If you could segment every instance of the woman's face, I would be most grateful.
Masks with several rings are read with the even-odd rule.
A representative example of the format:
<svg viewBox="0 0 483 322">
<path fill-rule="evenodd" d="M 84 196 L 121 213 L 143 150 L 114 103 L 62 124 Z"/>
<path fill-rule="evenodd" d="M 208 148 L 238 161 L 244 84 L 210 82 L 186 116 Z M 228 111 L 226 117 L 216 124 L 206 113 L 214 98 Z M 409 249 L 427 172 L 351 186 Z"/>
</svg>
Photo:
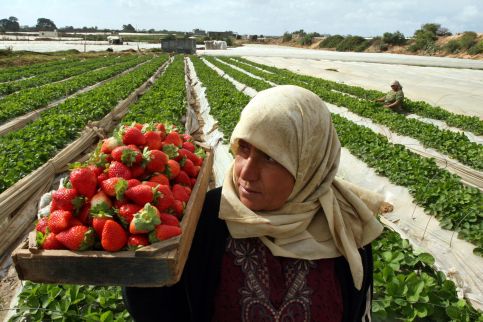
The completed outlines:
<svg viewBox="0 0 483 322">
<path fill-rule="evenodd" d="M 264 153 L 246 141 L 239 140 L 239 147 L 235 157 L 235 163 L 234 167 L 237 180 L 236 184 L 241 202 L 247 207 L 253 211 L 270 210 L 275 210 L 281 208 L 287 200 L 293 189 L 295 180 L 291 174 L 284 167 Z"/>
</svg>

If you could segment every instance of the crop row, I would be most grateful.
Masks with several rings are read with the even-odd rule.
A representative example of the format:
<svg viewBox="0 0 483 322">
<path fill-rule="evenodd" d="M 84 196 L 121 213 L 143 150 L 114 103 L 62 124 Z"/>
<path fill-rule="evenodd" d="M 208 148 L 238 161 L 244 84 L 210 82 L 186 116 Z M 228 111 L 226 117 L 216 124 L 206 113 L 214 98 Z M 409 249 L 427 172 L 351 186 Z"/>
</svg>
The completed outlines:
<svg viewBox="0 0 483 322">
<path fill-rule="evenodd" d="M 280 74 L 275 73 L 273 66 L 270 71 L 274 73 L 265 73 L 253 67 L 249 67 L 245 64 L 237 64 L 253 74 L 259 76 L 263 75 L 264 78 L 278 84 L 291 84 L 304 87 L 312 91 L 321 97 L 325 101 L 338 106 L 342 106 L 357 114 L 371 119 L 375 122 L 386 126 L 393 131 L 393 132 L 412 137 L 420 141 L 424 146 L 433 148 L 477 170 L 483 170 L 483 146 L 471 141 L 462 133 L 455 133 L 448 130 L 442 130 L 434 125 L 425 123 L 415 119 L 409 119 L 402 115 L 382 108 L 376 103 L 362 100 L 326 89 L 320 83 L 319 79 L 300 75 L 286 71 L 279 70 Z M 283 75 L 287 73 L 291 73 L 291 79 Z M 221 60 L 233 62 L 235 60 L 228 60 L 226 57 Z"/>
<path fill-rule="evenodd" d="M 151 76 L 168 57 L 162 56 L 153 59 L 149 62 L 133 71 L 83 94 L 77 96 L 41 113 L 41 117 L 19 130 L 0 137 L 0 149 L 5 152 L 0 155 L 0 193 L 46 162 L 69 143 L 76 139 L 82 129 L 86 126 L 88 121 L 94 121 L 100 119 L 110 111 L 120 100 L 124 99 Z"/>
<path fill-rule="evenodd" d="M 130 317 L 123 304 L 120 287 L 100 287 L 73 285 L 58 285 L 29 283 L 25 285 L 20 295 L 16 314 L 14 318 L 32 318 L 36 320 L 52 319 L 57 315 L 69 319 L 75 319 L 80 316 L 96 320 L 107 319 L 129 321 Z M 143 122 L 158 122 L 175 125 L 182 129 L 181 118 L 186 112 L 186 98 L 183 56 L 177 55 L 172 62 L 150 88 L 134 105 L 130 106 L 129 111 L 122 119 L 122 123 Z M 49 298 L 48 305 L 44 305 L 45 310 L 36 310 L 31 308 L 40 306 L 38 297 Z M 59 311 L 55 303 L 62 303 L 61 307 L 67 309 Z M 86 306 L 92 307 L 89 313 L 85 311 Z M 94 301 L 94 299 L 101 299 L 101 301 Z"/>
<path fill-rule="evenodd" d="M 138 102 L 130 106 L 129 111 L 123 119 L 123 122 L 128 123 L 137 122 L 141 123 L 156 122 L 166 122 L 170 124 L 175 124 L 182 127 L 180 121 L 182 117 L 186 112 L 186 93 L 184 73 L 184 65 L 183 56 L 177 55 L 172 63 L 170 64 L 159 78 L 142 97 Z"/>
<path fill-rule="evenodd" d="M 126 62 L 122 62 L 113 66 L 89 72 L 82 75 L 76 76 L 64 82 L 49 84 L 36 88 L 28 89 L 9 95 L 0 101 L 0 123 L 3 123 L 13 118 L 27 113 L 42 107 L 55 100 L 72 94 L 81 89 L 107 79 L 139 64 L 146 61 L 148 57 L 133 57 Z"/>
<path fill-rule="evenodd" d="M 429 214 L 434 215 L 439 219 L 442 228 L 458 231 L 460 236 L 476 245 L 476 253 L 483 253 L 483 221 L 481 216 L 482 210 L 482 195 L 477 189 L 462 185 L 458 177 L 438 167 L 432 159 L 423 158 L 400 145 L 391 144 L 384 136 L 377 134 L 365 127 L 357 125 L 337 115 L 333 115 L 333 120 L 342 144 L 358 157 L 394 183 L 408 188 L 416 203 L 423 207 Z M 269 75 L 273 80 L 278 79 L 276 74 Z M 307 84 L 297 81 L 296 85 L 303 86 Z M 309 88 L 317 93 L 317 88 Z M 386 111 L 390 114 L 396 113 Z"/>
<path fill-rule="evenodd" d="M 452 113 L 440 107 L 431 105 L 423 101 L 415 101 L 405 98 L 404 103 L 404 108 L 411 112 L 421 116 L 445 121 L 447 125 L 459 128 L 473 133 L 477 135 L 483 135 L 483 121 L 475 116 L 469 116 Z M 280 69 L 273 67 L 256 63 L 242 58 L 237 59 L 241 62 L 264 69 L 265 70 L 276 73 L 290 79 L 296 76 L 298 80 L 310 82 L 316 81 L 317 85 L 329 90 L 333 90 L 349 94 L 365 100 L 371 100 L 382 97 L 386 94 L 376 90 L 368 90 L 357 86 L 353 86 L 339 83 L 314 77 L 297 74 L 284 69 Z"/>
<path fill-rule="evenodd" d="M 57 60 L 20 67 L 13 67 L 7 68 L 0 70 L 0 82 L 6 82 L 15 80 L 34 76 L 40 74 L 52 71 L 67 65 L 78 62 L 80 59 L 69 59 L 61 60 Z"/>
<path fill-rule="evenodd" d="M 434 258 L 428 253 L 414 254 L 407 240 L 402 240 L 397 233 L 386 230 L 383 235 L 373 243 L 375 264 L 374 265 L 374 291 L 375 295 L 373 310 L 375 316 L 383 320 L 401 320 L 411 321 L 418 318 L 437 318 L 443 316 L 442 320 L 450 320 L 457 316 L 459 321 L 472 321 L 478 313 L 463 300 L 458 300 L 454 283 L 446 279 L 443 274 L 433 269 Z M 248 95 L 238 101 L 239 106 L 226 106 L 226 96 L 238 96 L 238 92 L 230 82 L 220 77 L 212 70 L 208 68 L 197 58 L 192 57 L 197 75 L 206 90 L 210 107 L 217 106 L 225 106 L 225 113 L 212 111 L 224 134 L 229 137 L 233 128 L 233 119 L 238 119 L 241 110 L 249 99 Z M 346 137 L 346 133 L 339 134 L 339 125 L 334 121 L 339 136 Z M 223 93 L 220 97 L 215 93 Z M 216 87 L 211 89 L 211 85 Z"/>
<path fill-rule="evenodd" d="M 29 88 L 42 86 L 42 85 L 58 81 L 102 67 L 105 67 L 128 60 L 124 57 L 119 59 L 115 57 L 100 57 L 102 58 L 91 59 L 87 61 L 80 61 L 61 68 L 57 68 L 56 70 L 33 77 L 13 82 L 3 83 L 0 84 L 0 95 L 7 95 L 17 91 L 23 90 Z"/>
</svg>

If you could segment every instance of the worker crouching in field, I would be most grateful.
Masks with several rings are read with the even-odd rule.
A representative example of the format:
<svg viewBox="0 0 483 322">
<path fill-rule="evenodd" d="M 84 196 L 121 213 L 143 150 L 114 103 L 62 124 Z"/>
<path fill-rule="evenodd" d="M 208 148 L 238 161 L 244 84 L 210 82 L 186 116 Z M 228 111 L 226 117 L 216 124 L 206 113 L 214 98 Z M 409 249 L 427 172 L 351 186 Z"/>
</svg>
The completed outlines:
<svg viewBox="0 0 483 322">
<path fill-rule="evenodd" d="M 375 100 L 377 102 L 382 102 L 384 103 L 384 107 L 392 110 L 399 113 L 404 113 L 403 105 L 404 97 L 404 93 L 403 93 L 401 84 L 396 80 L 396 81 L 392 82 L 391 85 L 391 91 L 388 92 L 385 96 Z"/>
<path fill-rule="evenodd" d="M 208 191 L 181 281 L 169 287 L 155 288 L 123 288 L 123 294 L 127 309 L 136 321 L 319 321 L 370 321 L 373 277 L 372 241 L 379 236 L 383 228 L 374 215 L 380 203 L 368 193 L 360 194 L 363 189 L 336 179 L 341 150 L 341 146 L 327 108 L 322 100 L 312 92 L 296 86 L 279 86 L 258 93 L 244 109 L 231 137 L 230 143 L 235 159 L 224 179 L 223 187 Z"/>
</svg>

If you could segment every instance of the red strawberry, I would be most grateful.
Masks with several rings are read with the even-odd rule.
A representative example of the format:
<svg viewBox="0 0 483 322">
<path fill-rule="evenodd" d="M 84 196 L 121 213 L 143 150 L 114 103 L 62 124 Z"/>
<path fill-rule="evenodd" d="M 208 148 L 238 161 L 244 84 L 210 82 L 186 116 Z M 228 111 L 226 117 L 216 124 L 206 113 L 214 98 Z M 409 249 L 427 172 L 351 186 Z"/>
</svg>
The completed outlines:
<svg viewBox="0 0 483 322">
<path fill-rule="evenodd" d="M 133 124 L 133 127 L 138 128 L 136 129 L 142 130 L 144 126 L 142 126 L 144 125 L 140 123 L 137 123 Z"/>
<path fill-rule="evenodd" d="M 61 210 L 74 211 L 78 209 L 82 206 L 83 202 L 82 198 L 77 198 L 78 194 L 75 189 L 61 188 L 52 193 L 52 198 L 51 211 L 57 210 Z"/>
<path fill-rule="evenodd" d="M 149 235 L 149 239 L 151 243 L 153 243 L 159 241 L 166 240 L 175 236 L 177 236 L 181 234 L 181 228 L 176 226 L 166 225 L 161 224 L 161 225 L 156 226 L 155 230 L 150 233 Z"/>
<path fill-rule="evenodd" d="M 189 199 L 190 195 L 190 193 L 184 188 L 187 188 L 183 186 L 178 184 L 175 184 L 172 189 L 172 192 L 175 199 L 187 203 Z"/>
<path fill-rule="evenodd" d="M 196 177 L 197 173 L 195 169 L 195 166 L 193 162 L 189 159 L 185 159 L 182 166 L 182 170 L 186 172 L 190 177 Z"/>
<path fill-rule="evenodd" d="M 158 197 L 156 199 L 155 204 L 159 211 L 164 211 L 173 205 L 174 201 L 174 198 L 169 186 L 167 185 L 160 185 L 157 189 L 158 193 Z"/>
<path fill-rule="evenodd" d="M 165 125 L 161 123 L 159 123 L 155 124 L 155 126 L 156 130 L 160 131 L 162 135 L 165 135 L 166 131 Z"/>
<path fill-rule="evenodd" d="M 182 134 L 181 136 L 184 142 L 192 142 L 193 140 L 192 136 L 186 133 Z"/>
<path fill-rule="evenodd" d="M 90 207 L 91 207 L 90 202 L 85 204 L 84 205 L 79 212 L 77 216 L 77 217 L 83 224 L 88 225 L 89 221 L 90 217 L 89 219 Z"/>
<path fill-rule="evenodd" d="M 59 233 L 69 227 L 70 220 L 72 217 L 72 212 L 64 210 L 56 210 L 50 213 L 48 220 L 48 227 L 50 231 L 55 233 Z"/>
<path fill-rule="evenodd" d="M 188 175 L 185 171 L 181 170 L 178 176 L 174 179 L 175 183 L 176 183 L 187 186 L 191 186 L 191 181 Z"/>
<path fill-rule="evenodd" d="M 128 185 L 128 189 L 138 185 L 141 184 L 141 183 L 142 182 L 137 179 L 130 179 L 127 181 Z"/>
<path fill-rule="evenodd" d="M 161 213 L 160 215 L 161 223 L 166 225 L 179 226 L 181 226 L 177 217 L 171 214 L 165 213 Z"/>
<path fill-rule="evenodd" d="M 85 226 L 74 226 L 65 231 L 61 232 L 56 235 L 56 239 L 66 247 L 71 250 L 75 251 L 82 250 L 86 250 L 92 247 L 94 243 L 94 233 L 93 229 Z"/>
<path fill-rule="evenodd" d="M 97 178 L 95 173 L 88 167 L 84 167 L 82 168 L 77 168 L 71 171 L 70 176 L 70 181 L 73 188 L 81 195 L 90 198 L 96 193 L 97 189 Z"/>
<path fill-rule="evenodd" d="M 101 152 L 106 154 L 110 154 L 114 148 L 115 148 L 120 145 L 120 142 L 114 137 L 110 137 L 105 139 L 104 138 L 101 148 Z"/>
<path fill-rule="evenodd" d="M 180 137 L 179 133 L 175 131 L 172 131 L 166 135 L 166 137 L 163 142 L 163 144 L 172 144 L 180 148 L 182 147 L 182 140 Z"/>
<path fill-rule="evenodd" d="M 129 228 L 130 234 L 140 234 L 147 233 L 154 230 L 155 226 L 160 224 L 161 222 L 159 215 L 159 211 L 155 207 L 148 203 L 138 212 L 134 215 L 133 219 L 130 224 Z"/>
<path fill-rule="evenodd" d="M 143 181 L 142 184 L 147 185 L 153 188 L 156 188 L 161 185 L 160 183 L 149 181 Z"/>
<path fill-rule="evenodd" d="M 147 236 L 145 235 L 141 235 L 137 234 L 139 235 L 130 235 L 128 238 L 127 243 L 128 247 L 130 250 L 134 250 L 143 246 L 149 245 L 149 241 Z"/>
<path fill-rule="evenodd" d="M 145 171 L 145 168 L 143 166 L 139 165 L 135 165 L 129 168 L 131 172 L 133 178 L 140 178 L 144 175 Z"/>
<path fill-rule="evenodd" d="M 128 146 L 121 146 L 117 147 L 112 151 L 111 155 L 113 159 L 114 160 L 122 163 L 130 167 L 134 165 L 135 164 L 139 164 L 142 160 L 142 154 L 139 149 L 135 146 L 134 145 L 130 145 Z"/>
<path fill-rule="evenodd" d="M 46 230 L 46 229 L 48 226 L 48 217 L 41 217 L 38 221 L 36 225 L 35 230 L 44 234 L 45 234 Z"/>
<path fill-rule="evenodd" d="M 113 220 L 107 220 L 102 231 L 101 244 L 104 250 L 112 252 L 118 251 L 122 249 L 126 245 L 127 241 L 127 235 L 125 231 L 121 225 Z"/>
<path fill-rule="evenodd" d="M 154 182 L 163 185 L 169 185 L 169 181 L 168 177 L 167 177 L 163 174 L 154 174 L 149 180 L 150 182 Z M 170 159 L 168 162 L 168 166 L 169 165 L 169 161 L 171 161 Z"/>
<path fill-rule="evenodd" d="M 178 200 L 175 199 L 171 208 L 174 213 L 180 217 L 181 216 L 182 216 L 184 211 L 185 205 L 182 201 Z"/>
<path fill-rule="evenodd" d="M 167 176 L 168 176 L 170 180 L 175 178 L 176 177 L 177 177 L 181 170 L 180 165 L 176 160 L 170 159 L 167 164 L 165 172 Z"/>
<path fill-rule="evenodd" d="M 195 178 L 190 178 L 191 184 L 190 186 L 193 187 L 194 187 L 194 186 L 196 183 L 197 179 Z"/>
<path fill-rule="evenodd" d="M 137 204 L 141 206 L 143 206 L 147 203 L 149 203 L 153 201 L 156 192 L 152 191 L 156 189 L 148 185 L 142 184 L 141 184 L 126 190 L 125 195 L 128 199 Z"/>
<path fill-rule="evenodd" d="M 122 142 L 126 145 L 133 144 L 139 146 L 141 146 L 145 144 L 146 140 L 142 132 L 139 128 L 135 127 L 125 127 L 121 130 L 122 138 Z"/>
<path fill-rule="evenodd" d="M 129 202 L 126 198 L 122 200 L 115 200 L 114 203 L 114 208 L 119 209 L 120 207 L 129 203 Z"/>
<path fill-rule="evenodd" d="M 107 221 L 112 219 L 112 217 L 111 216 L 99 215 L 94 215 L 92 219 L 92 226 L 94 229 L 98 237 L 101 239 L 104 226 Z"/>
<path fill-rule="evenodd" d="M 69 221 L 69 227 L 77 226 L 80 225 L 84 225 L 84 223 L 79 220 L 79 219 L 75 217 L 71 217 Z"/>
<path fill-rule="evenodd" d="M 122 163 L 117 161 L 112 161 L 109 166 L 108 172 L 109 178 L 118 177 L 128 180 L 132 178 L 132 175 L 128 167 Z"/>
<path fill-rule="evenodd" d="M 164 171 L 169 159 L 167 155 L 163 152 L 159 150 L 149 150 L 151 151 L 146 151 L 145 156 L 146 162 L 147 162 L 146 166 L 146 170 L 152 172 L 162 172 Z"/>
<path fill-rule="evenodd" d="M 97 166 L 94 164 L 89 164 L 87 167 L 93 171 L 96 177 L 100 175 L 103 171 L 105 169 L 101 166 Z"/>
<path fill-rule="evenodd" d="M 104 172 L 100 174 L 97 178 L 98 184 L 102 183 L 105 180 L 109 178 L 109 176 L 107 172 Z"/>
<path fill-rule="evenodd" d="M 195 147 L 193 143 L 191 142 L 185 142 L 182 144 L 182 148 L 183 148 L 193 153 L 195 153 Z"/>
<path fill-rule="evenodd" d="M 56 237 L 56 234 L 52 232 L 51 232 L 47 234 L 41 245 L 42 248 L 47 250 L 58 249 L 63 249 L 65 248 L 63 244 L 58 241 Z"/>
<path fill-rule="evenodd" d="M 149 150 L 157 150 L 161 149 L 162 145 L 162 143 L 161 132 L 157 131 L 148 131 L 144 134 L 146 141 L 145 145 L 147 146 Z"/>
<path fill-rule="evenodd" d="M 125 191 L 128 189 L 128 181 L 122 178 L 118 177 L 114 177 L 103 181 L 100 185 L 103 192 L 109 196 L 112 197 L 116 197 L 117 201 L 123 199 Z"/>
<path fill-rule="evenodd" d="M 139 212 L 143 207 L 139 205 L 135 204 L 133 204 L 127 203 L 129 204 L 122 205 L 117 211 L 118 218 L 119 218 L 121 222 L 125 227 L 129 227 L 129 225 L 131 222 L 133 218 L 135 213 Z"/>
</svg>

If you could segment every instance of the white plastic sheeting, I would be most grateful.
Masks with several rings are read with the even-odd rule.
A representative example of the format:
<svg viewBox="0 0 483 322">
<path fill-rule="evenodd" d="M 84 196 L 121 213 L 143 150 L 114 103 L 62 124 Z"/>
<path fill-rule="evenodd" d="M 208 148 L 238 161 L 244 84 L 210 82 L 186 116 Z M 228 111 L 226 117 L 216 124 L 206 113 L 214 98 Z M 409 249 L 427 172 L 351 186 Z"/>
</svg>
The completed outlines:
<svg viewBox="0 0 483 322">
<path fill-rule="evenodd" d="M 249 76 L 256 79 L 261 80 L 273 86 L 277 86 L 277 84 L 262 78 L 234 65 L 232 65 L 226 62 L 219 59 L 215 59 L 218 61 L 223 64 L 224 64 Z"/>
</svg>

